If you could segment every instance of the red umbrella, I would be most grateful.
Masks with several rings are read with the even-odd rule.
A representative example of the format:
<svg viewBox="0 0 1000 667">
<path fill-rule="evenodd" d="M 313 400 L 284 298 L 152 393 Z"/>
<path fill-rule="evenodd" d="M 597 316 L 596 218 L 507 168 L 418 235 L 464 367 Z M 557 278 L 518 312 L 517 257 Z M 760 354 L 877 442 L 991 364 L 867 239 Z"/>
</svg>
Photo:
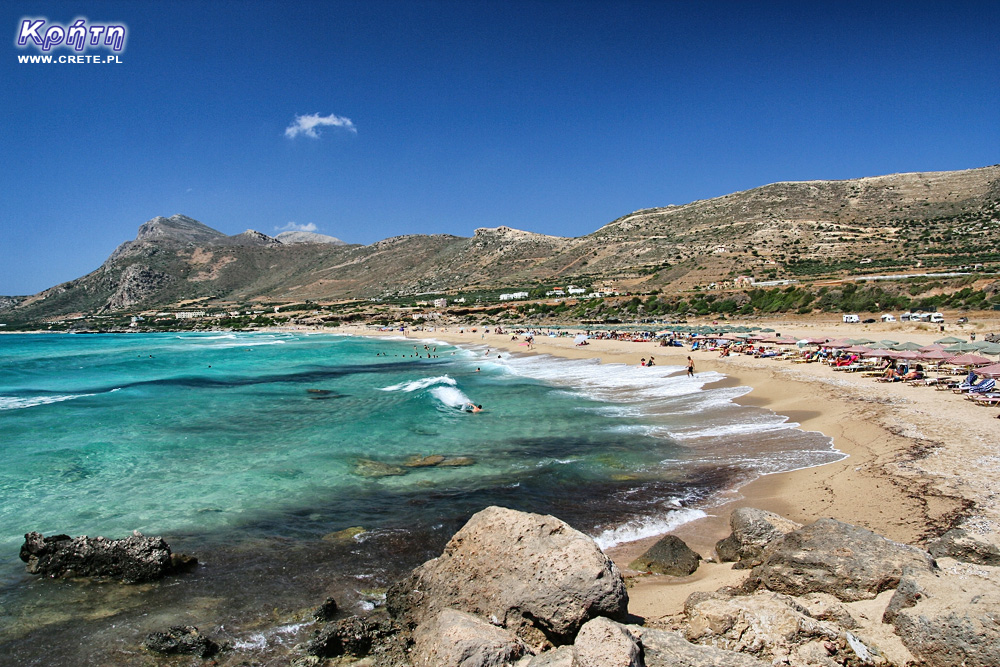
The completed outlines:
<svg viewBox="0 0 1000 667">
<path fill-rule="evenodd" d="M 992 364 L 993 361 L 982 356 L 969 353 L 947 359 L 947 363 L 959 366 L 983 366 Z"/>
<path fill-rule="evenodd" d="M 936 361 L 940 362 L 952 358 L 952 354 L 944 351 L 943 349 L 931 349 L 926 351 L 922 350 L 919 353 L 923 359 L 931 361 Z"/>
<path fill-rule="evenodd" d="M 999 363 L 979 368 L 976 371 L 977 375 L 982 375 L 994 378 L 1000 377 L 1000 363 Z"/>
<path fill-rule="evenodd" d="M 940 344 L 936 343 L 919 348 L 919 351 L 924 353 L 936 350 L 943 350 L 944 346 Z"/>
<path fill-rule="evenodd" d="M 917 351 L 903 351 L 895 358 L 906 360 L 922 360 L 923 356 Z"/>
<path fill-rule="evenodd" d="M 831 339 L 806 338 L 798 342 L 809 345 L 823 345 Z"/>
<path fill-rule="evenodd" d="M 877 350 L 872 350 L 862 353 L 862 356 L 866 357 L 881 358 L 887 358 L 898 359 L 904 353 L 896 351 L 881 349 L 875 349 Z"/>
<path fill-rule="evenodd" d="M 862 345 L 854 345 L 856 346 L 847 347 L 842 351 L 850 353 L 855 353 L 863 355 L 872 351 L 872 348 L 867 347 Z"/>
<path fill-rule="evenodd" d="M 852 344 L 846 341 L 846 339 L 840 339 L 838 340 L 831 341 L 825 345 L 831 348 L 846 348 L 851 346 Z"/>
</svg>

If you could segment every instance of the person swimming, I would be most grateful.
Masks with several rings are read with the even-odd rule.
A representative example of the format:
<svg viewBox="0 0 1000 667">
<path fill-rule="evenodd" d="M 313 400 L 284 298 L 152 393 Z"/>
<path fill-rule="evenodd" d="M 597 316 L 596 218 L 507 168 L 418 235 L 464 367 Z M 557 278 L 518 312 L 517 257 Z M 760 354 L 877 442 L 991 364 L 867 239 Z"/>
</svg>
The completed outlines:
<svg viewBox="0 0 1000 667">
<path fill-rule="evenodd" d="M 464 407 L 464 411 L 476 413 L 482 411 L 483 408 L 482 405 L 477 405 L 470 402 Z"/>
</svg>

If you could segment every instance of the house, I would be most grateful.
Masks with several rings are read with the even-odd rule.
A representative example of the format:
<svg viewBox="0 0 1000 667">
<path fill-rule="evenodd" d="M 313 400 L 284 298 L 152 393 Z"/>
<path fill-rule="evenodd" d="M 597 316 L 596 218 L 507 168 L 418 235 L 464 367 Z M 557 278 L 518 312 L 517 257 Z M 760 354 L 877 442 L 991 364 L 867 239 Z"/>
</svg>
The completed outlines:
<svg viewBox="0 0 1000 667">
<path fill-rule="evenodd" d="M 436 308 L 446 308 L 448 303 L 447 298 L 440 298 L 433 301 L 433 306 Z"/>
<path fill-rule="evenodd" d="M 567 289 L 568 294 L 573 295 L 578 295 L 586 293 L 586 289 L 577 287 L 570 284 Z"/>
<path fill-rule="evenodd" d="M 502 301 L 517 300 L 526 299 L 530 296 L 528 292 L 515 292 L 513 293 L 506 293 L 500 294 L 499 299 Z"/>
</svg>

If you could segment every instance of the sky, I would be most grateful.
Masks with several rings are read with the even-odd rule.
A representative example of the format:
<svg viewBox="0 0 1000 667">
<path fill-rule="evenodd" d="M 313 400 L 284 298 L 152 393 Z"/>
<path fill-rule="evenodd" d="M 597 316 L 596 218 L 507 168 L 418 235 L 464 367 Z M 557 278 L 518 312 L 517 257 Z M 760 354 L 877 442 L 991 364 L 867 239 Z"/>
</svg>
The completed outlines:
<svg viewBox="0 0 1000 667">
<path fill-rule="evenodd" d="M 227 234 L 305 229 L 364 244 L 405 233 L 471 235 L 476 228 L 505 225 L 539 233 L 578 237 L 639 208 L 682 204 L 780 181 L 857 178 L 891 173 L 976 168 L 1000 162 L 1000 2 L 701 2 L 401 0 L 327 1 L 6 1 L 0 9 L 0 30 L 8 33 L 0 79 L 0 295 L 27 295 L 88 273 L 154 216 L 187 215 Z M 29 35 L 17 46 L 22 19 L 67 27 L 82 16 L 85 26 L 125 25 L 128 35 L 120 53 L 100 42 L 84 54 L 118 59 L 110 63 L 26 63 L 18 57 L 44 54 Z M 78 53 L 58 43 L 47 52 L 55 57 Z"/>
</svg>

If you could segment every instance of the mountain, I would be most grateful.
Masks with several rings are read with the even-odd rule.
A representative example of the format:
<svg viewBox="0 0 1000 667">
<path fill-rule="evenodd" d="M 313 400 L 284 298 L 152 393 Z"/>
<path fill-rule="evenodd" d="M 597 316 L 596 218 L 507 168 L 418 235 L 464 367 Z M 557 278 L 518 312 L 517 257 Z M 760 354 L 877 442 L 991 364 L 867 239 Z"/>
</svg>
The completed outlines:
<svg viewBox="0 0 1000 667">
<path fill-rule="evenodd" d="M 95 272 L 23 299 L 4 311 L 4 317 L 35 320 L 84 313 L 116 312 L 180 304 L 207 298 L 217 302 L 326 300 L 479 289 L 506 289 L 543 284 L 612 284 L 619 289 L 681 291 L 746 275 L 760 279 L 830 277 L 865 271 L 892 272 L 1000 261 L 1000 165 L 964 171 L 903 174 L 839 181 L 783 182 L 684 205 L 640 210 L 616 219 L 584 237 L 562 238 L 502 227 L 476 229 L 472 237 L 445 235 L 411 235 L 389 238 L 367 246 L 345 244 L 329 237 L 292 232 L 273 238 L 252 230 L 230 237 L 186 216 L 156 217 L 140 226 L 136 239 L 122 243 Z"/>
<path fill-rule="evenodd" d="M 309 243 L 324 243 L 336 245 L 347 245 L 344 241 L 331 236 L 311 232 L 299 231 L 286 231 L 274 236 L 277 240 L 284 244 Z"/>
</svg>

